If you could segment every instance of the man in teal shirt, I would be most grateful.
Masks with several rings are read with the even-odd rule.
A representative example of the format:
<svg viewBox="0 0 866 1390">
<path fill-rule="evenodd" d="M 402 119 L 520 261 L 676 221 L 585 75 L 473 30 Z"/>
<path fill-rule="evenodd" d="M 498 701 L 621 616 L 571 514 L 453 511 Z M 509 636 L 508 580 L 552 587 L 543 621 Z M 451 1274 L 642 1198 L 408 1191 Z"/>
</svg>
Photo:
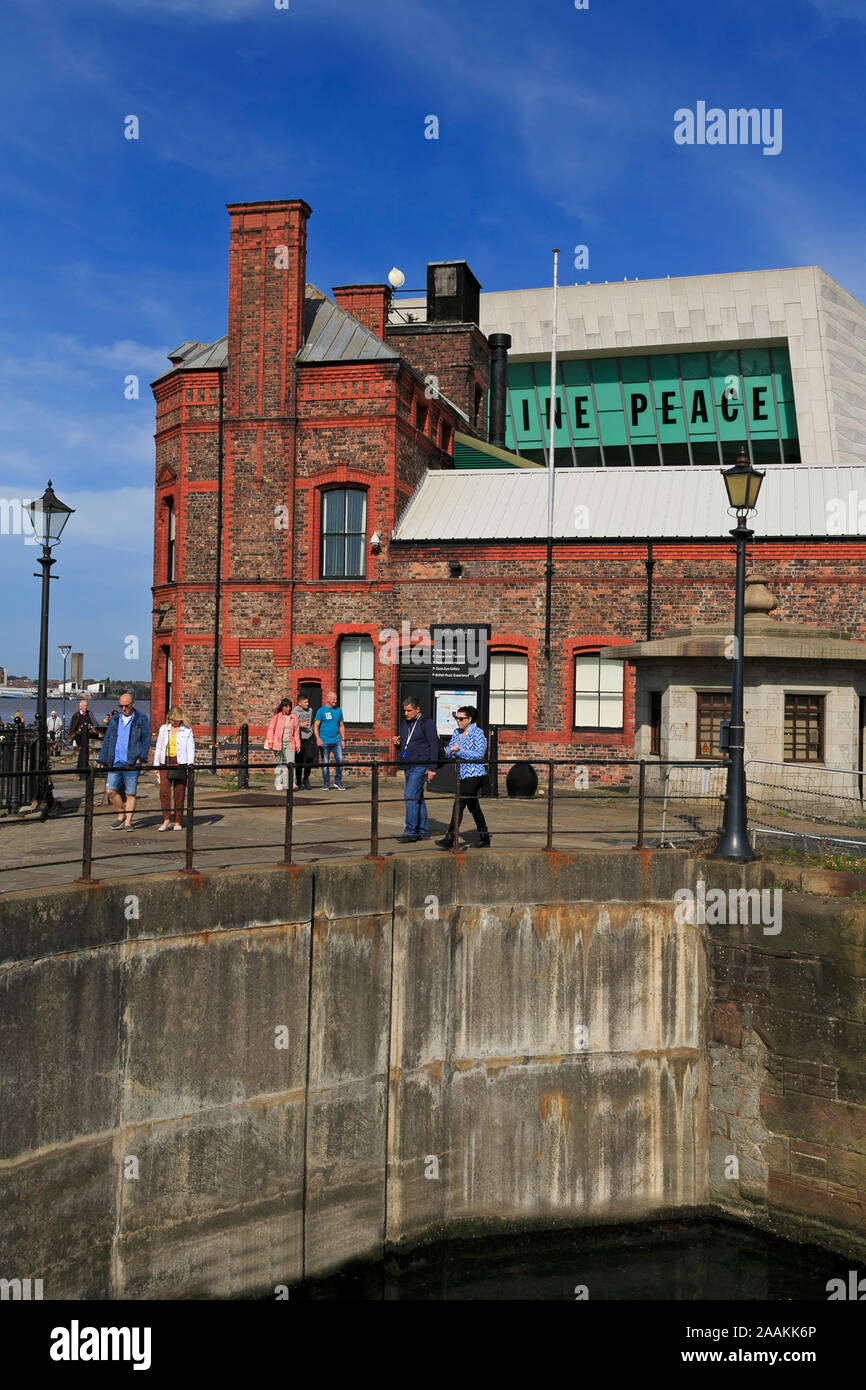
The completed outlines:
<svg viewBox="0 0 866 1390">
<path fill-rule="evenodd" d="M 345 739 L 345 727 L 342 710 L 337 704 L 337 693 L 332 690 L 326 693 L 324 705 L 316 712 L 314 723 L 314 733 L 320 752 L 323 782 L 323 789 L 330 790 L 330 760 L 333 755 L 335 765 L 335 778 L 334 789 L 345 790 L 342 781 L 343 746 Z"/>
</svg>

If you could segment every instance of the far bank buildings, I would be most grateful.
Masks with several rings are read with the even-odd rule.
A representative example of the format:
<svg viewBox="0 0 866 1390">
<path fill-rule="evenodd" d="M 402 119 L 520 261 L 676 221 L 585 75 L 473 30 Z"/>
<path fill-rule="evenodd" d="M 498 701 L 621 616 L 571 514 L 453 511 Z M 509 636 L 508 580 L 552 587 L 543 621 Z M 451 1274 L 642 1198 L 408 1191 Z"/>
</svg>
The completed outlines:
<svg viewBox="0 0 866 1390">
<path fill-rule="evenodd" d="M 747 758 L 862 768 L 866 693 L 866 309 L 818 267 L 560 287 L 555 441 L 555 479 L 549 657 L 545 648 L 551 288 L 484 293 L 464 260 L 429 264 L 426 297 L 395 299 L 386 284 L 343 285 L 328 296 L 306 279 L 307 203 L 293 200 L 231 205 L 227 336 L 212 344 L 184 341 L 157 382 L 153 682 L 153 717 L 180 702 L 202 738 L 223 737 L 247 722 L 260 735 L 279 697 L 336 689 L 349 727 L 349 757 L 389 757 L 404 694 L 415 691 L 446 734 L 456 701 L 472 699 L 484 723 L 499 726 L 502 757 L 698 758 L 716 755 L 729 684 L 735 559 L 720 467 L 732 465 L 742 445 L 765 474 L 751 551 L 746 648 Z"/>
</svg>

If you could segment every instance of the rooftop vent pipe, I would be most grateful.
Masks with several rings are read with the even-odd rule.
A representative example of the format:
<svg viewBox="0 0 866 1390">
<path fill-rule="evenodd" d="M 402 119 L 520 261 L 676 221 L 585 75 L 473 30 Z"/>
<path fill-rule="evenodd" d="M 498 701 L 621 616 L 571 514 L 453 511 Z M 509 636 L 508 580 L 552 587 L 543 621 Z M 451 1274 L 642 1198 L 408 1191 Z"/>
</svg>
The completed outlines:
<svg viewBox="0 0 866 1390">
<path fill-rule="evenodd" d="M 491 350 L 490 371 L 490 411 L 489 442 L 496 447 L 505 449 L 506 439 L 507 367 L 507 352 L 512 342 L 511 335 L 504 333 L 494 333 L 488 339 Z"/>
</svg>

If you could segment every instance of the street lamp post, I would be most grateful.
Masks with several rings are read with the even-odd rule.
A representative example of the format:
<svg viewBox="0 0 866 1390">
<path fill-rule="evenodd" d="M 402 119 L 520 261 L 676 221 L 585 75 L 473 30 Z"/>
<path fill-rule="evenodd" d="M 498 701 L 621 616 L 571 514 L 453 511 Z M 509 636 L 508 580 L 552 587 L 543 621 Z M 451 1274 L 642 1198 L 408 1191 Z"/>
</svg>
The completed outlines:
<svg viewBox="0 0 866 1390">
<path fill-rule="evenodd" d="M 745 728 L 743 710 L 744 664 L 744 615 L 746 543 L 755 533 L 745 525 L 747 514 L 755 509 L 764 474 L 750 465 L 743 445 L 733 468 L 722 470 L 731 510 L 735 513 L 737 524 L 730 532 L 736 543 L 735 604 L 731 712 L 728 728 L 728 763 L 726 795 L 722 831 L 718 842 L 710 857 L 747 862 L 756 858 L 748 840 L 746 785 L 744 763 Z"/>
<path fill-rule="evenodd" d="M 71 650 L 71 644 L 62 644 L 57 647 L 63 659 L 63 690 L 62 697 L 63 701 L 62 710 L 62 723 L 60 739 L 60 752 L 62 753 L 66 726 L 65 721 L 66 695 L 66 665 L 69 654 Z"/>
<path fill-rule="evenodd" d="M 37 701 L 38 772 L 36 801 L 44 803 L 44 816 L 54 801 L 50 778 L 47 771 L 47 676 L 50 567 L 55 563 L 51 553 L 52 546 L 58 544 L 64 527 L 73 510 L 57 498 L 50 480 L 43 496 L 31 502 L 27 508 L 37 541 L 42 544 L 42 553 L 39 558 L 42 574 L 41 620 Z"/>
</svg>

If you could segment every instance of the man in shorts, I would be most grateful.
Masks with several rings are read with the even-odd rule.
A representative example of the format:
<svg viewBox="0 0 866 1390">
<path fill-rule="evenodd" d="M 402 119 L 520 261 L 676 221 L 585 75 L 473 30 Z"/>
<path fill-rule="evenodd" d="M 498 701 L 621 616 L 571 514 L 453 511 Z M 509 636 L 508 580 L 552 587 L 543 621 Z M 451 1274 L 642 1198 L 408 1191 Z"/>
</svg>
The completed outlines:
<svg viewBox="0 0 866 1390">
<path fill-rule="evenodd" d="M 118 813 L 118 819 L 110 829 L 132 831 L 132 815 L 135 809 L 137 787 L 140 770 L 148 755 L 151 741 L 151 732 L 148 718 L 134 709 L 133 698 L 128 691 L 119 696 L 118 711 L 111 716 L 98 756 L 97 766 L 110 768 L 106 779 L 107 797 Z"/>
</svg>

